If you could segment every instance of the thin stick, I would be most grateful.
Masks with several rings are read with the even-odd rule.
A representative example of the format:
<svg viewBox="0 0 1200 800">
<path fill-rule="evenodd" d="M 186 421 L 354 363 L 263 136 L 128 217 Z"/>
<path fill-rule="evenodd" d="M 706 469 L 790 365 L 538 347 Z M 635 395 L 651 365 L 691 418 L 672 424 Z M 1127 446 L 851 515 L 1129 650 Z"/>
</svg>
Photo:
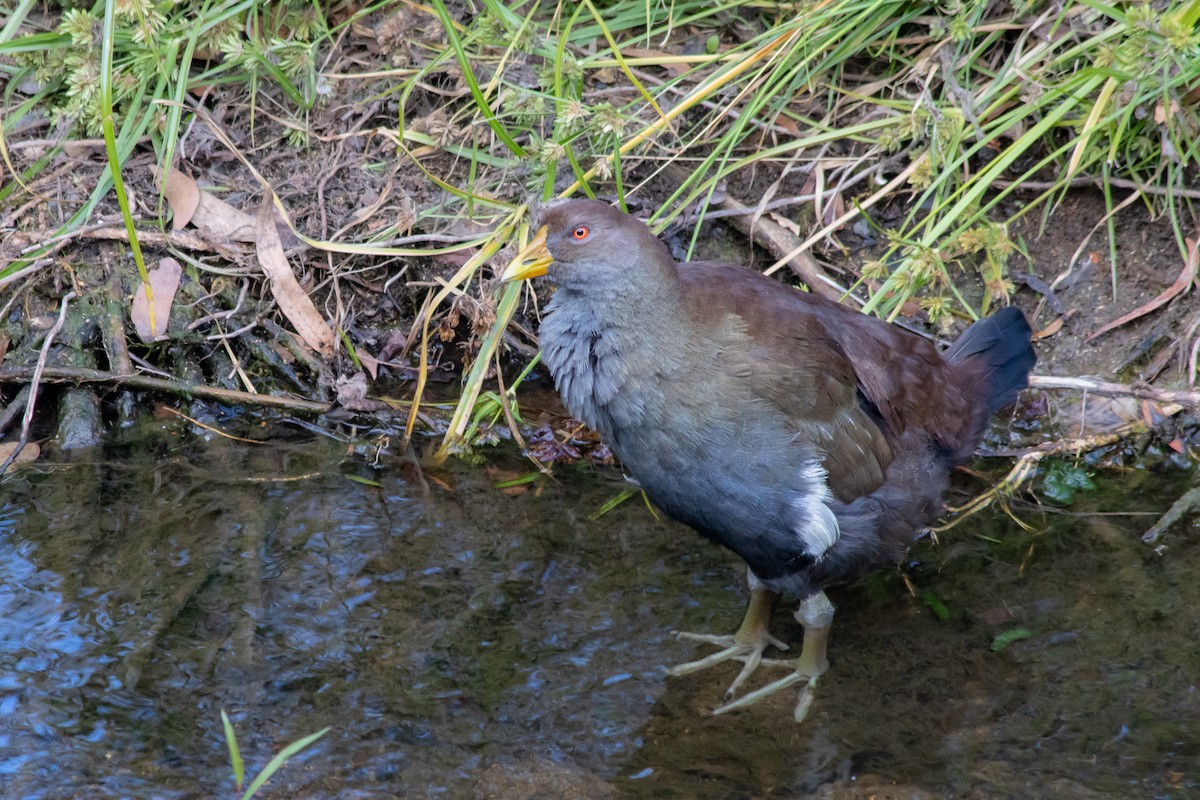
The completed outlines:
<svg viewBox="0 0 1200 800">
<path fill-rule="evenodd" d="M 1067 389 L 1108 396 L 1125 396 L 1165 403 L 1175 403 L 1191 407 L 1200 407 L 1200 390 L 1165 390 L 1146 385 L 1118 384 L 1079 377 L 1030 376 L 1029 387 L 1041 389 Z"/>
<path fill-rule="evenodd" d="M 159 391 L 180 395 L 260 407 L 265 407 L 306 414 L 322 414 L 331 411 L 334 404 L 289 397 L 252 393 L 177 380 L 165 379 L 142 374 L 125 375 L 93 369 L 69 367 L 46 367 L 43 375 L 35 375 L 36 369 L 25 366 L 1 366 L 0 371 L 0 383 L 23 383 L 31 379 L 55 383 L 99 383 L 130 386 L 136 388 Z"/>
<path fill-rule="evenodd" d="M 32 368 L 28 397 L 23 418 L 20 436 L 14 449 L 0 465 L 0 475 L 4 474 L 16 459 L 28 441 L 29 432 L 35 407 L 39 385 L 42 379 L 53 341 L 64 325 L 69 302 L 76 297 L 75 291 L 70 291 L 62 298 L 59 315 L 52 329 L 47 333 L 36 365 Z"/>
</svg>

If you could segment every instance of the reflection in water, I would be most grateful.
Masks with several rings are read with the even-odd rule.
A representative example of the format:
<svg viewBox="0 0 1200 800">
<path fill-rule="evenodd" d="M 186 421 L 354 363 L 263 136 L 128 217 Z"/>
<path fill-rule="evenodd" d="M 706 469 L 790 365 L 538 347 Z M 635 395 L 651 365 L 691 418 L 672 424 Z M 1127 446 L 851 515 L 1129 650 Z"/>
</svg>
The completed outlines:
<svg viewBox="0 0 1200 800">
<path fill-rule="evenodd" d="M 0 516 L 0 797 L 210 797 L 230 789 L 218 710 L 229 711 L 253 772 L 283 744 L 330 724 L 334 730 L 272 780 L 278 797 L 793 797 L 815 792 L 832 797 L 1063 797 L 1187 796 L 1200 791 L 1196 640 L 1200 637 L 1200 545 L 1180 532 L 1158 556 L 1136 538 L 1152 517 L 1025 513 L 1031 534 L 999 516 L 955 530 L 940 546 L 922 544 L 906 569 L 918 597 L 895 572 L 831 593 L 840 613 L 827 672 L 807 723 L 790 723 L 791 696 L 718 719 L 707 717 L 735 668 L 665 682 L 660 667 L 692 658 L 703 649 L 671 638 L 672 629 L 733 629 L 742 611 L 741 569 L 736 560 L 631 501 L 596 522 L 587 518 L 621 488 L 621 474 L 560 467 L 556 480 L 510 497 L 483 470 L 453 466 L 426 485 L 398 467 L 372 473 L 323 441 L 252 448 L 218 441 L 145 454 L 145 445 L 107 454 L 107 460 L 20 474 L 3 485 Z M 1123 475 L 1128 495 L 1085 498 L 1099 509 L 1161 510 L 1176 487 L 1148 488 L 1163 477 Z M 785 605 L 772 626 L 798 643 L 800 634 Z M 1019 627 L 1031 634 L 994 653 L 994 637 Z M 379 487 L 350 479 L 359 469 Z"/>
</svg>

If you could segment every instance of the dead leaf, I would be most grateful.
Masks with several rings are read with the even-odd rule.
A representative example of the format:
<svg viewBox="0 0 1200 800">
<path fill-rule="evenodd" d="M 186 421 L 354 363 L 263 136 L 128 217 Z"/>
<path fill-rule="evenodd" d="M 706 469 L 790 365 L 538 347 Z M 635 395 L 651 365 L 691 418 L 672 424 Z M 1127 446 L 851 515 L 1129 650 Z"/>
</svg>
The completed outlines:
<svg viewBox="0 0 1200 800">
<path fill-rule="evenodd" d="M 404 350 L 407 344 L 407 338 L 404 332 L 399 329 L 393 329 L 389 334 L 382 347 L 379 356 L 379 360 L 384 361 L 391 361 L 396 355 Z"/>
<path fill-rule="evenodd" d="M 297 360 L 295 354 L 280 342 L 272 340 L 267 343 L 268 347 L 278 356 L 283 364 L 290 366 L 295 364 Z"/>
<path fill-rule="evenodd" d="M 158 265 L 148 271 L 149 285 L 153 299 L 153 314 L 145 284 L 140 284 L 135 291 L 131 306 L 131 315 L 138 337 L 146 344 L 165 339 L 173 300 L 180 282 L 182 271 L 180 264 L 173 258 L 168 257 L 160 260 Z"/>
<path fill-rule="evenodd" d="M 163 185 L 163 191 L 173 212 L 172 226 L 176 230 L 180 230 L 189 223 L 196 227 L 204 237 L 217 246 L 232 242 L 256 242 L 255 217 L 238 209 L 210 193 L 202 190 L 195 180 L 173 167 L 167 173 Z M 157 178 L 160 171 L 156 165 L 153 169 Z"/>
<path fill-rule="evenodd" d="M 691 67 L 691 62 L 680 62 L 668 60 L 675 58 L 675 54 L 651 48 L 629 47 L 621 50 L 622 55 L 627 58 L 646 58 L 664 61 L 659 65 L 665 69 L 673 76 L 678 76 L 686 73 Z M 697 56 L 697 61 L 702 57 Z"/>
<path fill-rule="evenodd" d="M 267 188 L 258 214 L 257 223 L 256 253 L 261 267 L 270 280 L 272 293 L 281 311 L 309 347 L 328 359 L 333 353 L 334 333 L 300 285 L 287 260 L 276 225 L 276 217 L 273 205 L 273 193 Z"/>
<path fill-rule="evenodd" d="M 1086 405 L 1081 408 L 1066 401 L 1060 407 L 1066 433 L 1073 438 L 1083 438 L 1108 434 L 1127 424 L 1142 420 L 1142 410 L 1140 401 L 1130 397 L 1118 397 L 1114 398 L 1089 395 Z"/>
<path fill-rule="evenodd" d="M 366 377 L 361 371 L 351 376 L 339 376 L 334 383 L 338 406 L 351 411 L 373 412 L 390 408 L 387 404 L 379 400 L 366 398 L 368 386 Z"/>
<path fill-rule="evenodd" d="M 1155 105 L 1154 112 L 1154 120 L 1156 124 L 1161 125 L 1165 123 L 1168 118 L 1173 118 L 1179 115 L 1180 105 L 1177 100 L 1171 100 L 1168 106 L 1165 106 L 1160 102 Z"/>
<path fill-rule="evenodd" d="M 789 134 L 797 138 L 801 136 L 801 131 L 797 123 L 781 111 L 772 119 L 772 124 L 776 127 L 780 128 Z"/>
<path fill-rule="evenodd" d="M 1055 334 L 1063 327 L 1064 319 L 1060 316 L 1044 328 L 1036 333 L 1031 338 L 1036 341 L 1047 338 Z"/>
<path fill-rule="evenodd" d="M 370 375 L 373 381 L 378 378 L 378 374 L 379 360 L 369 353 L 361 345 L 356 348 L 356 353 L 360 362 Z"/>
<path fill-rule="evenodd" d="M 825 204 L 823 209 L 822 224 L 828 226 L 845 215 L 845 202 L 841 191 L 835 191 L 832 197 L 832 202 Z M 845 225 L 843 224 L 839 229 Z"/>
<path fill-rule="evenodd" d="M 209 239 L 221 243 L 234 241 L 239 242 L 257 242 L 255 218 L 207 192 L 200 192 L 198 207 L 191 221 Z"/>
<path fill-rule="evenodd" d="M 781 215 L 774 212 L 769 212 L 768 217 L 776 223 L 796 237 L 800 237 L 800 229 L 798 224 L 791 220 Z"/>
<path fill-rule="evenodd" d="M 1123 316 L 1103 326 L 1087 337 L 1085 341 L 1089 342 L 1105 333 L 1142 316 L 1164 305 L 1176 296 L 1185 292 L 1197 280 L 1197 273 L 1200 268 L 1200 240 L 1187 239 L 1188 256 L 1183 269 L 1173 284 L 1152 300 Z"/>
<path fill-rule="evenodd" d="M 172 166 L 167 170 L 162 186 L 163 193 L 173 213 L 172 222 L 172 228 L 177 231 L 182 229 L 191 221 L 199 206 L 202 193 L 194 179 Z"/>
<path fill-rule="evenodd" d="M 30 464 L 37 460 L 40 454 L 40 448 L 36 443 L 27 442 L 17 455 L 9 469 Z M 7 442 L 5 443 L 0 443 L 0 463 L 5 462 L 16 448 L 19 442 Z"/>
</svg>

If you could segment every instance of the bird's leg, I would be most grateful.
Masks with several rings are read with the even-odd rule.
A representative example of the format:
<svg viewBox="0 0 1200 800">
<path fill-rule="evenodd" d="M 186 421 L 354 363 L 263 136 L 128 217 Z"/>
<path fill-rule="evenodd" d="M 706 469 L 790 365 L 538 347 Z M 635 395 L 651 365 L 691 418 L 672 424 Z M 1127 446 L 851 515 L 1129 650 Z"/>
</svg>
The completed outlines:
<svg viewBox="0 0 1200 800">
<path fill-rule="evenodd" d="M 707 657 L 669 668 L 668 675 L 678 676 L 698 671 L 731 660 L 743 661 L 744 667 L 726 691 L 726 699 L 730 698 L 747 678 L 756 670 L 762 660 L 762 655 L 768 644 L 787 651 L 788 645 L 770 635 L 768 627 L 770 613 L 776 594 L 764 586 L 753 573 L 748 570 L 748 581 L 750 588 L 750 601 L 742 623 L 733 635 L 719 635 L 676 632 L 678 638 L 714 644 L 723 649 Z"/>
<path fill-rule="evenodd" d="M 795 615 L 804 628 L 802 651 L 798 658 L 790 660 L 761 660 L 768 666 L 790 666 L 794 671 L 783 678 L 747 694 L 739 699 L 715 709 L 714 714 L 721 714 L 748 706 L 769 695 L 798 683 L 804 683 L 794 714 L 795 721 L 800 722 L 805 718 L 813 701 L 817 679 L 828 669 L 827 643 L 835 609 L 823 592 L 819 592 L 802 602 Z"/>
</svg>

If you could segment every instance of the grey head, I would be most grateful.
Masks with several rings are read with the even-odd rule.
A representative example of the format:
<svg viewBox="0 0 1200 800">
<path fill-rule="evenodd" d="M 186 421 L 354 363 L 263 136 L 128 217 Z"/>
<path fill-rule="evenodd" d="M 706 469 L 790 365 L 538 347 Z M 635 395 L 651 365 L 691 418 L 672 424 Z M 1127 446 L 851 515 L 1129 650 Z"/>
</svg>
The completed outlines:
<svg viewBox="0 0 1200 800">
<path fill-rule="evenodd" d="M 546 272 L 550 280 L 561 287 L 584 292 L 605 292 L 621 294 L 646 290 L 674 273 L 674 262 L 668 250 L 644 223 L 604 202 L 590 199 L 577 199 L 542 204 L 532 210 L 535 227 L 546 226 L 547 232 L 546 245 L 553 259 Z"/>
</svg>

